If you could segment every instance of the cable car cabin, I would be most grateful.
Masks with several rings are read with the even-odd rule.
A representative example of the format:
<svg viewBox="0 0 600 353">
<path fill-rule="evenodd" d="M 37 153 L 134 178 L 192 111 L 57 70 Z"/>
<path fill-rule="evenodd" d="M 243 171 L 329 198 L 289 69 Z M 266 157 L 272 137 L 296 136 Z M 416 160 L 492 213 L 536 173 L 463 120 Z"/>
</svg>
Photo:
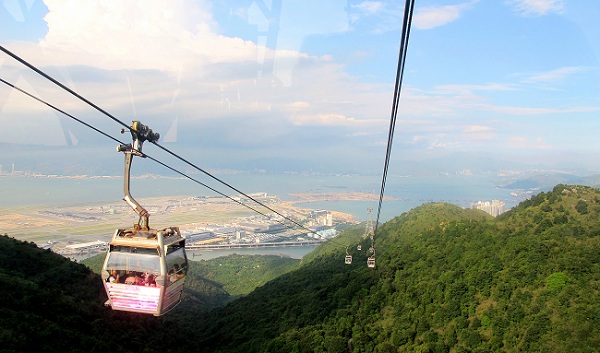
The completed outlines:
<svg viewBox="0 0 600 353">
<path fill-rule="evenodd" d="M 351 264 L 352 262 L 352 256 L 350 255 L 346 255 L 345 258 L 345 264 Z"/>
<path fill-rule="evenodd" d="M 362 245 L 360 244 L 357 245 L 357 250 L 360 251 L 362 250 Z"/>
<path fill-rule="evenodd" d="M 367 260 L 367 264 L 369 268 L 375 268 L 375 257 L 369 257 Z"/>
<path fill-rule="evenodd" d="M 160 231 L 155 230 L 134 232 L 130 229 L 117 229 L 110 243 L 103 267 L 102 277 L 108 298 L 106 305 L 110 305 L 113 310 L 129 311 L 150 314 L 157 316 L 163 315 L 180 303 L 188 266 L 185 250 L 185 240 L 181 235 L 178 227 L 170 227 Z"/>
</svg>

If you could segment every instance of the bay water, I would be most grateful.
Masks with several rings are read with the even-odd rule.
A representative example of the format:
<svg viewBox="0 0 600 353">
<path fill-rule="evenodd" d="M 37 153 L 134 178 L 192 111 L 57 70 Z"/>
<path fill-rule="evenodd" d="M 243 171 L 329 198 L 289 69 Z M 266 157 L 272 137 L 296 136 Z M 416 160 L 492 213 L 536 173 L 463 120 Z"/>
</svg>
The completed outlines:
<svg viewBox="0 0 600 353">
<path fill-rule="evenodd" d="M 217 175 L 219 179 L 236 189 L 227 186 L 210 178 L 202 178 L 195 176 L 196 182 L 181 178 L 150 176 L 131 178 L 131 193 L 136 198 L 176 196 L 219 196 L 211 188 L 225 195 L 238 196 L 240 191 L 246 194 L 265 192 L 286 201 L 300 200 L 293 194 L 308 193 L 330 193 L 363 192 L 379 196 L 381 181 L 379 176 L 284 174 L 238 174 Z M 0 175 L 0 215 L 14 208 L 31 207 L 59 207 L 95 204 L 100 203 L 117 204 L 123 202 L 123 177 L 77 177 Z M 393 199 L 383 201 L 379 218 L 380 222 L 385 222 L 426 202 L 448 202 L 467 208 L 474 202 L 496 199 L 505 202 L 507 209 L 516 205 L 523 199 L 510 194 L 513 190 L 498 187 L 493 177 L 444 176 L 427 178 L 388 176 L 384 195 Z M 373 221 L 377 219 L 378 200 L 341 200 L 306 202 L 299 202 L 295 206 L 310 209 L 322 209 L 352 214 L 356 221 L 368 220 L 367 208 L 373 208 Z M 301 258 L 315 247 L 308 246 L 281 248 L 216 250 L 210 251 L 190 251 L 188 255 L 192 261 L 206 260 L 235 253 L 240 254 L 262 254 L 288 256 L 294 258 Z"/>
<path fill-rule="evenodd" d="M 195 179 L 204 185 L 182 178 L 173 178 L 150 176 L 131 179 L 131 193 L 136 199 L 148 197 L 183 196 L 221 196 L 207 187 L 209 187 L 231 197 L 239 195 L 239 191 L 247 194 L 265 192 L 286 201 L 299 200 L 294 194 L 305 193 L 333 193 L 356 192 L 370 193 L 379 196 L 381 181 L 379 176 L 343 175 L 269 174 L 239 174 L 218 175 L 217 177 L 237 190 L 205 177 Z M 384 222 L 424 203 L 431 202 L 449 202 L 468 209 L 473 202 L 496 200 L 504 201 L 506 210 L 524 199 L 511 195 L 512 190 L 499 187 L 496 178 L 473 176 L 408 177 L 388 176 L 384 195 L 393 199 L 383 201 L 379 221 Z M 7 208 L 29 206 L 49 207 L 96 203 L 121 203 L 123 196 L 123 177 L 79 177 L 17 176 L 3 175 L 0 178 L 0 209 Z M 358 222 L 368 219 L 367 208 L 372 207 L 375 220 L 379 201 L 353 200 L 342 200 L 297 203 L 297 207 L 332 210 L 352 214 Z"/>
</svg>

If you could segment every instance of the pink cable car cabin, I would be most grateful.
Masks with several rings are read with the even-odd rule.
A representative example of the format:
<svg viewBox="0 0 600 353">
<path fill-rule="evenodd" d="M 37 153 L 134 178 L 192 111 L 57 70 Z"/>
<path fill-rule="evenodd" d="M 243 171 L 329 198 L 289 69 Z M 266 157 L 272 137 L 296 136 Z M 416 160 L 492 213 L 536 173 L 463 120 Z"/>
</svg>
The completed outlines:
<svg viewBox="0 0 600 353">
<path fill-rule="evenodd" d="M 178 227 L 168 227 L 161 230 L 151 229 L 149 225 L 149 213 L 130 195 L 130 172 L 133 156 L 145 157 L 141 150 L 144 141 L 156 142 L 160 136 L 138 121 L 134 121 L 130 130 L 134 144 L 120 145 L 116 150 L 125 153 L 124 188 L 125 200 L 139 216 L 138 223 L 131 228 L 116 230 L 110 243 L 104 263 L 101 275 L 108 298 L 105 304 L 115 310 L 144 313 L 159 316 L 164 314 L 180 303 L 188 266 L 185 250 L 185 240 L 181 235 Z"/>
<path fill-rule="evenodd" d="M 151 314 L 159 316 L 167 312 L 180 303 L 188 266 L 185 251 L 185 239 L 181 237 L 178 227 L 173 227 L 157 232 L 139 232 L 134 235 L 122 229 L 116 230 L 103 265 L 102 277 L 108 298 L 107 304 L 114 310 L 128 311 Z"/>
</svg>

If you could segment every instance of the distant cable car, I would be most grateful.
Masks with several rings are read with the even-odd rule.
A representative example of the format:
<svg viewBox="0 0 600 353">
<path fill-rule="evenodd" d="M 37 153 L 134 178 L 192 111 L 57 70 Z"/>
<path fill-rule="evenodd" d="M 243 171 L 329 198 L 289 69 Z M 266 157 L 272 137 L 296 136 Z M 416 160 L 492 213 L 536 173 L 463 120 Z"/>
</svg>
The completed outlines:
<svg viewBox="0 0 600 353">
<path fill-rule="evenodd" d="M 120 145 L 117 150 L 125 153 L 124 199 L 140 217 L 138 223 L 132 228 L 116 230 L 108 248 L 101 275 L 108 298 L 105 304 L 115 310 L 127 311 L 151 314 L 158 316 L 163 315 L 180 303 L 188 266 L 185 250 L 185 240 L 181 235 L 178 227 L 169 227 L 159 230 L 149 228 L 149 213 L 130 195 L 130 173 L 131 163 L 134 155 L 142 157 L 141 148 L 144 141 L 156 142 L 160 136 L 138 121 L 134 121 L 130 131 L 134 141 L 133 145 Z"/>
<path fill-rule="evenodd" d="M 348 246 L 346 249 L 345 264 L 351 264 L 352 262 L 352 257 L 349 253 L 348 250 Z"/>
<path fill-rule="evenodd" d="M 371 268 L 375 268 L 375 249 L 373 245 L 370 248 L 371 253 L 372 251 L 372 255 L 368 257 L 367 262 L 368 267 Z"/>
<path fill-rule="evenodd" d="M 359 251 L 363 250 L 362 249 L 362 245 L 360 244 L 358 244 L 357 249 Z"/>
<path fill-rule="evenodd" d="M 345 258 L 345 264 L 351 264 L 352 262 L 352 256 L 350 255 L 346 255 Z"/>
</svg>

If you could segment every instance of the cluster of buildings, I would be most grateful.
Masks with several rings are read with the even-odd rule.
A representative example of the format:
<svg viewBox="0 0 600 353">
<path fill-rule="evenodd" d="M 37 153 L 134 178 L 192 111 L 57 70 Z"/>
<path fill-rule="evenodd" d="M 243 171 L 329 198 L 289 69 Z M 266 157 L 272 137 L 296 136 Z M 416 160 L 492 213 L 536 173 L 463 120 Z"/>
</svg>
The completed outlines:
<svg viewBox="0 0 600 353">
<path fill-rule="evenodd" d="M 89 254 L 101 251 L 106 251 L 108 247 L 109 242 L 105 241 L 97 240 L 98 241 L 87 242 L 67 245 L 63 248 L 56 252 L 64 256 L 69 256 L 81 254 L 85 253 L 89 253 Z M 54 242 L 50 241 L 40 247 L 47 249 L 52 248 Z"/>
<path fill-rule="evenodd" d="M 182 230 L 182 234 L 186 239 L 186 244 L 202 245 L 223 243 L 234 244 L 248 244 L 271 243 L 295 241 L 317 240 L 325 240 L 335 236 L 337 232 L 333 225 L 333 218 L 330 211 L 321 210 L 311 211 L 307 219 L 303 220 L 304 226 L 313 232 L 298 237 L 298 229 L 291 229 L 285 226 L 283 221 L 280 223 L 273 219 L 268 220 L 262 219 L 257 216 L 253 216 L 238 220 L 234 225 L 207 225 L 186 230 Z"/>
<path fill-rule="evenodd" d="M 332 212 L 325 210 L 314 210 L 305 212 L 301 209 L 284 210 L 285 215 L 255 215 L 234 219 L 225 224 L 192 223 L 179 228 L 189 247 L 237 244 L 243 246 L 264 246 L 268 245 L 277 246 L 295 246 L 292 244 L 311 242 L 318 243 L 337 235 Z M 218 212 L 226 212 L 221 204 L 226 203 L 225 199 L 217 198 L 209 199 L 205 197 L 190 197 L 182 199 L 174 200 L 170 199 L 144 206 L 152 214 L 167 214 L 182 208 L 184 213 L 193 210 L 198 206 L 208 204 L 217 207 Z M 66 256 L 93 253 L 106 250 L 109 241 L 97 241 L 73 244 L 62 246 L 53 243 L 44 245 Z M 80 221 L 98 221 L 101 216 L 94 214 L 51 210 L 44 213 L 51 216 L 64 217 Z M 243 203 L 259 199 L 263 204 L 276 204 L 280 202 L 277 196 L 264 193 L 257 193 L 237 198 Z M 130 212 L 128 205 L 119 204 L 100 207 L 100 214 L 117 214 Z M 302 225 L 305 229 L 299 229 L 298 225 Z"/>
<path fill-rule="evenodd" d="M 491 215 L 495 217 L 505 212 L 505 203 L 499 200 L 494 200 L 490 201 L 479 201 L 476 203 L 471 203 L 470 209 L 477 209 L 482 210 Z"/>
<path fill-rule="evenodd" d="M 333 225 L 333 217 L 330 211 L 324 210 L 312 210 L 309 216 L 309 220 L 308 225 L 311 226 L 321 226 L 332 227 Z"/>
</svg>

